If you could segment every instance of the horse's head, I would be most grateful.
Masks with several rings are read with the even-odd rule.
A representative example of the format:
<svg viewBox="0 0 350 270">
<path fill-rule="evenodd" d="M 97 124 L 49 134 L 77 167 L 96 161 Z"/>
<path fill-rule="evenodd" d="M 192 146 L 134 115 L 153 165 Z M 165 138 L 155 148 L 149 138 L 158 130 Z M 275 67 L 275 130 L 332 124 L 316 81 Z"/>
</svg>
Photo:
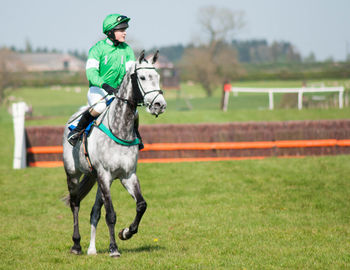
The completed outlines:
<svg viewBox="0 0 350 270">
<path fill-rule="evenodd" d="M 163 95 L 163 92 L 160 88 L 160 77 L 153 65 L 157 60 L 158 56 L 158 50 L 153 57 L 150 64 L 145 58 L 144 50 L 134 64 L 131 76 L 133 91 L 134 100 L 138 103 L 143 103 L 146 107 L 147 111 L 153 115 L 157 116 L 165 111 L 167 105 Z"/>
</svg>

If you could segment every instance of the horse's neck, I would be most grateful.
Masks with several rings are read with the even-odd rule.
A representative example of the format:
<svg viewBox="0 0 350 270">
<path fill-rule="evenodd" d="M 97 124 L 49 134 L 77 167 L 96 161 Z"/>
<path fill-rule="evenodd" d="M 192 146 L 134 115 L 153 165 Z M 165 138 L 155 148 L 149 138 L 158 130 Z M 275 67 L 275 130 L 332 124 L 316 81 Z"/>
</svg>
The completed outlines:
<svg viewBox="0 0 350 270">
<path fill-rule="evenodd" d="M 110 109 L 108 113 L 109 123 L 111 131 L 117 136 L 121 138 L 127 140 L 131 140 L 134 135 L 133 129 L 134 131 L 135 110 L 128 104 L 116 98 L 111 104 Z M 124 81 L 128 78 L 124 78 L 124 80 L 121 86 L 117 95 L 125 99 L 132 100 L 132 86 L 130 80 Z M 127 74 L 125 77 L 129 76 Z"/>
</svg>

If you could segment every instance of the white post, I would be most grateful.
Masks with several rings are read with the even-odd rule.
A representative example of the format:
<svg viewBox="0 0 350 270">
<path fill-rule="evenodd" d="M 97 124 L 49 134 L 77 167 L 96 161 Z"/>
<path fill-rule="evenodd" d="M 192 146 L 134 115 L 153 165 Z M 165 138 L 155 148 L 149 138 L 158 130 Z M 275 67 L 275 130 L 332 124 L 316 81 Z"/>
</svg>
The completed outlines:
<svg viewBox="0 0 350 270">
<path fill-rule="evenodd" d="M 273 95 L 273 91 L 269 91 L 269 109 L 272 110 L 274 109 L 274 104 Z"/>
<path fill-rule="evenodd" d="M 14 155 L 13 168 L 16 169 L 25 168 L 26 166 L 26 150 L 25 131 L 24 126 L 25 118 L 25 114 L 26 104 L 23 102 L 18 102 L 20 103 L 16 103 L 12 104 L 12 108 L 14 127 L 15 144 L 14 151 Z"/>
<path fill-rule="evenodd" d="M 229 93 L 228 91 L 224 91 L 224 95 L 223 106 L 223 111 L 226 112 L 228 107 L 229 97 Z"/>
<path fill-rule="evenodd" d="M 343 107 L 343 93 L 344 89 L 342 88 L 339 92 L 339 108 L 342 109 Z"/>
<path fill-rule="evenodd" d="M 303 89 L 300 89 L 298 92 L 298 109 L 300 110 L 302 109 L 302 105 L 303 99 L 302 101 L 303 97 Z"/>
</svg>

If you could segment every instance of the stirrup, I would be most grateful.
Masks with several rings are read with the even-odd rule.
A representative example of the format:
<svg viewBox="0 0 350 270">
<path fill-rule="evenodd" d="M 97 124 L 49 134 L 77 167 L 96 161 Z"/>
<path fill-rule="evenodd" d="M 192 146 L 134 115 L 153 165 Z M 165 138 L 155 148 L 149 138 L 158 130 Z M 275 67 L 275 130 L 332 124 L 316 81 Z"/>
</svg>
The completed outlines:
<svg viewBox="0 0 350 270">
<path fill-rule="evenodd" d="M 68 142 L 73 146 L 75 146 L 77 143 L 83 130 L 81 131 L 72 130 L 68 135 L 67 138 Z"/>
</svg>

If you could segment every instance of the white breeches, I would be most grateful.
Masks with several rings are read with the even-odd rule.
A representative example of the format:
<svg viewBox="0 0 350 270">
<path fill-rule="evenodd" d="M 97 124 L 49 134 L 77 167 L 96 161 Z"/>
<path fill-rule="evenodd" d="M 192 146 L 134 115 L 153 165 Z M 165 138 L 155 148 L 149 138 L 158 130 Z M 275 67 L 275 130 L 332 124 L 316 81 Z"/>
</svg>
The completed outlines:
<svg viewBox="0 0 350 270">
<path fill-rule="evenodd" d="M 90 106 L 96 103 L 97 103 L 92 109 L 100 114 L 105 110 L 107 106 L 106 103 L 109 99 L 113 97 L 113 93 L 112 95 L 107 95 L 107 92 L 103 89 L 95 86 L 91 86 L 93 87 L 90 87 L 87 95 L 89 107 Z M 107 96 L 104 98 L 102 97 Z"/>
</svg>

